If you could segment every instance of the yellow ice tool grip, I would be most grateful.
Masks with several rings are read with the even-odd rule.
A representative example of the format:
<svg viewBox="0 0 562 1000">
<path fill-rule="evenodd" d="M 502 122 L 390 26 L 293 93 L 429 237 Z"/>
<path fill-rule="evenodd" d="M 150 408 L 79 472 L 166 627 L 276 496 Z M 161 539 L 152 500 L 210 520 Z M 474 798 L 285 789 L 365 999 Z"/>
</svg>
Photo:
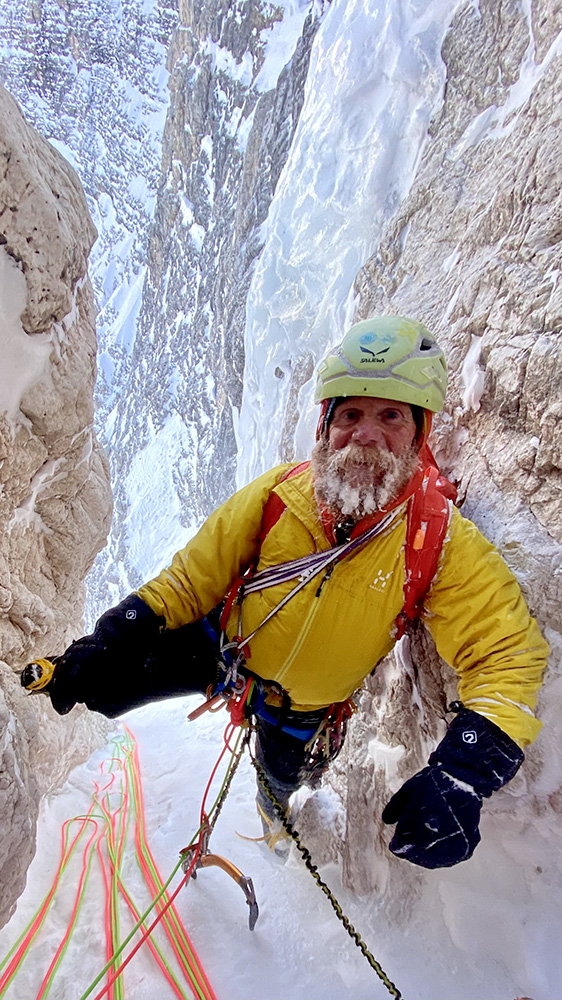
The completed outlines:
<svg viewBox="0 0 562 1000">
<path fill-rule="evenodd" d="M 40 658 L 26 666 L 21 674 L 21 680 L 22 686 L 31 692 L 35 692 L 43 690 L 50 682 L 53 676 L 56 665 L 49 660 L 44 658 Z"/>
</svg>

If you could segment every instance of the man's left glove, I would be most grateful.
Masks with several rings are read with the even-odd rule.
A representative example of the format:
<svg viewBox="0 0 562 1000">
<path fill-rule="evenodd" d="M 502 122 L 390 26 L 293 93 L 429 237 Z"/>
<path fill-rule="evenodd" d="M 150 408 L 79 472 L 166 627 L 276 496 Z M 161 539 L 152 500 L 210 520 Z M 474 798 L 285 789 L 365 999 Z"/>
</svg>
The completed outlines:
<svg viewBox="0 0 562 1000">
<path fill-rule="evenodd" d="M 92 634 L 74 641 L 63 654 L 48 661 L 39 660 L 23 669 L 20 683 L 29 690 L 42 690 L 49 695 L 54 708 L 61 715 L 67 714 L 77 702 L 85 703 L 88 708 L 112 717 L 137 704 L 137 693 L 142 684 L 142 668 L 158 640 L 165 621 L 155 614 L 136 594 L 132 594 L 115 607 L 104 613 L 96 624 Z M 51 664 L 55 668 L 45 685 L 44 677 L 38 676 L 43 668 L 48 674 Z"/>
<path fill-rule="evenodd" d="M 470 858 L 480 840 L 479 825 L 482 797 L 488 797 L 513 777 L 524 759 L 524 754 L 513 740 L 500 728 L 483 716 L 463 707 L 450 726 L 445 737 L 430 757 L 427 766 L 408 780 L 392 797 L 382 813 L 383 823 L 398 824 L 388 848 L 397 856 L 425 868 L 449 867 Z"/>
</svg>

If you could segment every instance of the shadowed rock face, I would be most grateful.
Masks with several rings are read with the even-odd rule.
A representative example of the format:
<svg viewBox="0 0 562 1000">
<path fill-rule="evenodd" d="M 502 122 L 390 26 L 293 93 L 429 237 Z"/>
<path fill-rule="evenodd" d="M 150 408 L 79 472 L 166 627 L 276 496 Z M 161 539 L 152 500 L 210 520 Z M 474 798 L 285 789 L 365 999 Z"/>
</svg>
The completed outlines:
<svg viewBox="0 0 562 1000">
<path fill-rule="evenodd" d="M 84 595 L 83 580 L 110 527 L 111 505 L 107 464 L 92 429 L 96 346 L 93 296 L 87 274 L 87 258 L 96 235 L 78 179 L 64 159 L 27 124 L 14 100 L 0 87 L 0 339 L 3 366 L 0 381 L 0 724 L 2 732 L 0 802 L 0 924 L 6 921 L 25 882 L 25 873 L 35 849 L 35 825 L 39 796 L 62 781 L 71 768 L 91 752 L 104 730 L 97 717 L 78 713 L 70 720 L 61 720 L 43 698 L 24 695 L 15 672 L 35 656 L 59 653 L 81 630 Z"/>
<path fill-rule="evenodd" d="M 530 22 L 519 4 L 481 2 L 478 9 L 463 7 L 453 22 L 442 49 L 448 75 L 442 105 L 434 118 L 412 189 L 381 236 L 378 250 L 357 275 L 358 319 L 385 312 L 416 316 L 435 333 L 449 360 L 450 380 L 447 409 L 435 422 L 436 454 L 447 474 L 458 483 L 464 512 L 496 544 L 522 584 L 529 604 L 553 647 L 553 664 L 559 663 L 560 637 L 562 510 L 562 345 L 561 238 L 562 202 L 558 151 L 560 144 L 561 56 L 549 48 L 562 28 L 560 9 L 548 0 L 533 4 Z M 387 833 L 380 830 L 379 816 L 392 791 L 427 760 L 428 752 L 443 733 L 447 689 L 452 694 L 450 671 L 439 660 L 428 637 L 418 631 L 404 657 L 390 657 L 369 680 L 362 698 L 362 720 L 347 748 L 350 775 L 345 863 L 347 881 L 361 892 L 384 888 L 392 874 L 403 882 L 399 898 L 405 900 L 404 880 L 415 885 L 420 876 L 384 851 Z M 541 740 L 527 751 L 526 777 L 544 776 L 534 800 L 537 815 L 557 805 L 557 778 L 549 772 L 550 754 L 557 755 L 547 692 L 538 710 L 546 725 Z M 358 804 L 367 797 L 373 824 L 358 821 Z M 501 810 L 503 792 L 494 797 L 487 810 Z M 411 749 L 393 761 L 392 750 L 404 743 Z M 368 720 L 376 719 L 377 750 L 367 750 L 376 730 Z M 374 853 L 380 860 L 375 867 L 364 861 Z M 441 670 L 446 684 L 433 682 Z"/>
<path fill-rule="evenodd" d="M 237 13 L 218 0 L 201 3 L 180 3 L 180 23 L 171 35 L 168 57 L 170 102 L 162 142 L 162 176 L 151 229 L 141 314 L 125 388 L 117 402 L 110 451 L 117 516 L 107 550 L 98 560 L 88 586 L 97 609 L 111 602 L 116 564 L 127 577 L 129 588 L 145 582 L 130 546 L 131 528 L 128 518 L 132 503 L 129 479 L 135 455 L 158 440 L 158 451 L 165 450 L 164 437 L 172 419 L 179 429 L 170 464 L 184 528 L 192 530 L 234 491 L 237 453 L 234 425 L 242 401 L 246 299 L 254 268 L 263 246 L 261 231 L 298 123 L 312 43 L 320 20 L 308 15 L 294 55 L 281 72 L 274 88 L 263 92 L 255 85 L 264 61 L 264 38 L 283 16 L 283 9 L 254 0 L 241 6 Z M 184 543 L 180 534 L 175 547 Z"/>
</svg>

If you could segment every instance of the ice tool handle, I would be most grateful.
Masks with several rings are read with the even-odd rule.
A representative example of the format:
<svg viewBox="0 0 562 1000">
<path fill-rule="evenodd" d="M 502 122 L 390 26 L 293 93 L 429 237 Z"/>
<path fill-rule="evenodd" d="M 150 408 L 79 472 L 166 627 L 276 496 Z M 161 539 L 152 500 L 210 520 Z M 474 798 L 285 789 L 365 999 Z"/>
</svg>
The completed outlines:
<svg viewBox="0 0 562 1000">
<path fill-rule="evenodd" d="M 26 666 L 22 671 L 20 675 L 21 685 L 31 693 L 40 692 L 46 693 L 54 674 L 56 664 L 50 660 L 45 658 L 39 658 Z"/>
</svg>

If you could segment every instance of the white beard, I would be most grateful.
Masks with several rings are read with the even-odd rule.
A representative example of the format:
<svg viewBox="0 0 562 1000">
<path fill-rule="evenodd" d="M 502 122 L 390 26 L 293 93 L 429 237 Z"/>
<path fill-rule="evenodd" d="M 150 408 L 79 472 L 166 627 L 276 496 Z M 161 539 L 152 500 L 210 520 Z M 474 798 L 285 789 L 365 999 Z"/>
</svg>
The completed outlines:
<svg viewBox="0 0 562 1000">
<path fill-rule="evenodd" d="M 365 446 L 353 443 L 334 451 L 324 436 L 314 447 L 311 458 L 315 496 L 318 504 L 327 508 L 333 516 L 345 516 L 358 520 L 381 509 L 400 494 L 419 466 L 419 454 L 417 448 L 413 446 L 400 456 L 395 456 L 390 452 L 375 445 Z"/>
</svg>

